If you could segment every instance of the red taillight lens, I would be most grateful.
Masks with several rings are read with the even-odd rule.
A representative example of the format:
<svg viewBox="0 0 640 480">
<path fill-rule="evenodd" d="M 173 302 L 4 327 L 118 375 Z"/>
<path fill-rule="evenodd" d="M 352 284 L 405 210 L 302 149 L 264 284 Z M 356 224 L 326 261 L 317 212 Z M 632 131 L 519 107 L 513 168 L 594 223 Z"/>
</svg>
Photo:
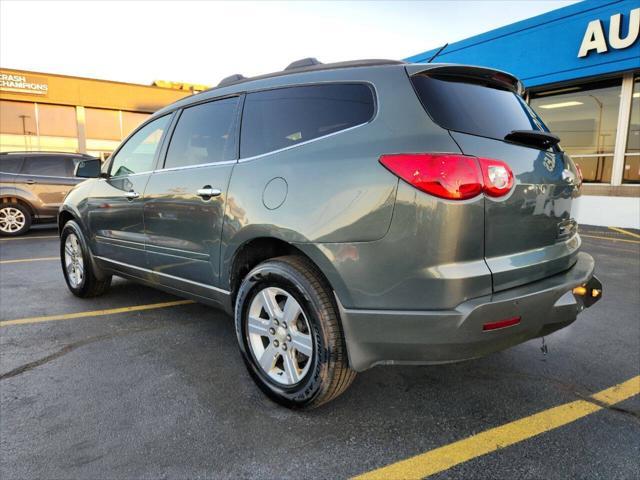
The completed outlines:
<svg viewBox="0 0 640 480">
<path fill-rule="evenodd" d="M 393 173 L 420 190 L 440 198 L 461 200 L 474 197 L 482 192 L 482 175 L 475 157 L 453 154 L 393 154 L 381 156 L 380 162 Z"/>
<path fill-rule="evenodd" d="M 504 195 L 510 191 L 513 185 L 513 173 L 506 163 L 498 160 L 482 158 L 477 159 L 480 164 L 483 176 L 484 184 L 484 192 L 491 197 L 499 197 Z"/>
<path fill-rule="evenodd" d="M 499 197 L 508 193 L 513 185 L 513 173 L 506 163 L 498 160 L 488 159 L 458 154 L 436 153 L 432 154 L 393 154 L 381 156 L 380 162 L 393 173 L 420 190 L 438 197 L 453 200 L 462 200 L 472 198 L 483 192 L 492 197 Z"/>
</svg>

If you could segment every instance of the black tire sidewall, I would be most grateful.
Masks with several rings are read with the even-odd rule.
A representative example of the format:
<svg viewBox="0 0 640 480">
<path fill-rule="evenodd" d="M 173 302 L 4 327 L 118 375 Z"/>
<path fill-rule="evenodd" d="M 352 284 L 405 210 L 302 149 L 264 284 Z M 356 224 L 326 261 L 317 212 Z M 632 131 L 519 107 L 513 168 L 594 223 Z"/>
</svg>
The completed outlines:
<svg viewBox="0 0 640 480">
<path fill-rule="evenodd" d="M 81 296 L 85 296 L 90 287 L 90 283 L 93 273 L 91 267 L 91 259 L 85 238 L 78 224 L 74 221 L 70 220 L 63 227 L 60 237 L 60 256 L 61 264 L 65 281 L 69 289 L 74 295 Z M 84 276 L 82 284 L 77 287 L 73 287 L 70 283 L 66 269 L 64 251 L 66 238 L 72 233 L 75 234 L 79 241 L 82 253 L 84 272 Z"/>
<path fill-rule="evenodd" d="M 283 262 L 275 260 L 266 262 L 253 269 L 243 281 L 238 293 L 235 306 L 235 326 L 239 347 L 244 361 L 251 375 L 263 392 L 277 402 L 289 407 L 303 407 L 311 403 L 320 392 L 323 379 L 327 378 L 326 372 L 330 356 L 322 323 L 322 308 L 316 293 L 305 277 L 297 272 L 295 268 Z M 277 384 L 267 376 L 256 362 L 248 344 L 246 330 L 248 310 L 252 300 L 265 287 L 276 287 L 281 288 L 294 297 L 303 309 L 310 326 L 314 347 L 312 363 L 306 375 L 299 383 L 289 387 Z"/>
<path fill-rule="evenodd" d="M 15 232 L 7 233 L 9 232 L 0 232 L 0 236 L 4 236 L 8 237 L 17 236 L 21 235 L 25 233 L 29 230 L 33 220 L 31 213 L 29 209 L 23 205 L 18 203 L 10 203 L 6 204 L 0 204 L 0 208 L 15 208 L 21 211 L 25 218 L 25 225 L 19 230 Z"/>
</svg>

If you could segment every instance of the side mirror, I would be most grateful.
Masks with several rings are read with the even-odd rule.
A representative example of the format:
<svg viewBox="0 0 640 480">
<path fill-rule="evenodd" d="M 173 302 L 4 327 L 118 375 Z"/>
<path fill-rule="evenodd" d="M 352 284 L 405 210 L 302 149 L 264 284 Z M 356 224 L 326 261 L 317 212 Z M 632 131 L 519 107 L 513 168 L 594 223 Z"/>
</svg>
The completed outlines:
<svg viewBox="0 0 640 480">
<path fill-rule="evenodd" d="M 101 163 L 99 159 L 85 159 L 87 160 L 82 160 L 75 166 L 74 176 L 82 178 L 95 178 L 100 177 L 101 171 Z"/>
</svg>

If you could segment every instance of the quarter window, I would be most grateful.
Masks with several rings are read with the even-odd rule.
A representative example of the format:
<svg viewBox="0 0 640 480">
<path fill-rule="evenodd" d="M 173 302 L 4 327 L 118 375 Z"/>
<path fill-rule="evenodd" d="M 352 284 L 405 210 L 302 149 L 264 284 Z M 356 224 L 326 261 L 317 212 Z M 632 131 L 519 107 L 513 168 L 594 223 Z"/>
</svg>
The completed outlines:
<svg viewBox="0 0 640 480">
<path fill-rule="evenodd" d="M 111 172 L 112 176 L 119 176 L 152 171 L 155 155 L 163 135 L 169 123 L 170 115 L 166 115 L 149 123 L 136 132 L 120 149 L 113 158 L 111 166 Z"/>
<path fill-rule="evenodd" d="M 375 108 L 372 88 L 363 84 L 323 84 L 317 85 L 284 88 L 252 93 L 247 95 L 244 105 L 241 138 L 241 156 L 245 158 L 288 147 L 368 122 L 373 117 Z"/>
<path fill-rule="evenodd" d="M 165 168 L 173 168 L 232 160 L 236 158 L 235 137 L 235 122 L 239 98 L 235 97 L 206 103 L 187 108 L 182 113 L 172 136 L 165 163 Z"/>
</svg>

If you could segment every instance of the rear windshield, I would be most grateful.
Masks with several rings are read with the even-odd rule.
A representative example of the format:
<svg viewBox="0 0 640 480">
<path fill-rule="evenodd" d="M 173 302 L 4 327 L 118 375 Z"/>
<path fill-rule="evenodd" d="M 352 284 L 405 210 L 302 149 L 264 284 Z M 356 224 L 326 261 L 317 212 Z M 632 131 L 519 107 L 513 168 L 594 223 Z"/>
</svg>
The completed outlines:
<svg viewBox="0 0 640 480">
<path fill-rule="evenodd" d="M 514 130 L 537 130 L 548 131 L 540 119 L 520 96 L 510 90 L 495 88 L 447 77 L 429 76 L 421 74 L 411 77 L 414 87 L 423 105 L 433 120 L 445 129 L 502 140 L 509 133 Z"/>
</svg>

